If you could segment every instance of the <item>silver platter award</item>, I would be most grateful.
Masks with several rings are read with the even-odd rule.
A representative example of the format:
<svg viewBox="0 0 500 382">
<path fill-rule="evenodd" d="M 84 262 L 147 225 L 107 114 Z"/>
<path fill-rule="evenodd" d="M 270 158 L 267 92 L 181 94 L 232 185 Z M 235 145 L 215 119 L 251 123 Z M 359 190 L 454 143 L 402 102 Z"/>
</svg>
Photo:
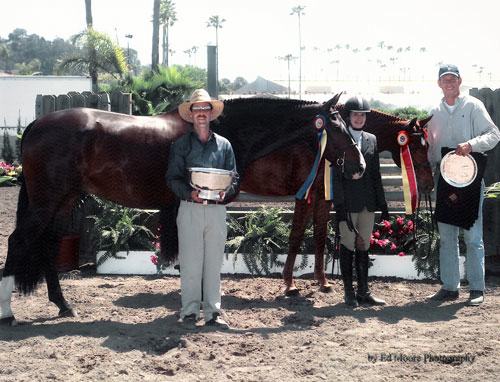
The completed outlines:
<svg viewBox="0 0 500 382">
<path fill-rule="evenodd" d="M 466 187 L 475 181 L 478 171 L 478 167 L 474 158 L 468 154 L 465 156 L 458 155 L 451 151 L 445 155 L 442 159 L 440 166 L 441 175 L 446 182 L 451 185 L 458 188 Z"/>
</svg>

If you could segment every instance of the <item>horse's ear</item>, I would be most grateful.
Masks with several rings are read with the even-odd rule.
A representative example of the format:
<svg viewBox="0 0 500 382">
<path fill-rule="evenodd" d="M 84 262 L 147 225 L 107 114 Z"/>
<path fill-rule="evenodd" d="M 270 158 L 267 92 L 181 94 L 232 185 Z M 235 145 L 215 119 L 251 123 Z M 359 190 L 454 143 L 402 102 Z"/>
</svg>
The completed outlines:
<svg viewBox="0 0 500 382">
<path fill-rule="evenodd" d="M 327 112 L 329 112 L 331 108 L 335 106 L 338 102 L 342 93 L 343 92 L 336 94 L 333 98 L 324 103 L 321 109 Z"/>
<path fill-rule="evenodd" d="M 419 126 L 420 128 L 424 128 L 427 124 L 432 118 L 432 115 L 431 115 L 428 117 L 418 121 Z"/>
</svg>

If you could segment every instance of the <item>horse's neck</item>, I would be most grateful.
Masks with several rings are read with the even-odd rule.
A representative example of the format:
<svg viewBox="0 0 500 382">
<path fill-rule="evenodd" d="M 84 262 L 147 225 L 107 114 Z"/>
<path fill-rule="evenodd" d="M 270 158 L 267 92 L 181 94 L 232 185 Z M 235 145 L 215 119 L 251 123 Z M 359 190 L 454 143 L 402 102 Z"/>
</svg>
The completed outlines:
<svg viewBox="0 0 500 382">
<path fill-rule="evenodd" d="M 377 145 L 379 151 L 386 151 L 384 150 L 393 151 L 397 146 L 397 133 L 404 128 L 404 121 L 386 114 L 375 112 L 373 120 L 368 121 L 365 131 L 372 133 L 377 137 Z"/>
</svg>

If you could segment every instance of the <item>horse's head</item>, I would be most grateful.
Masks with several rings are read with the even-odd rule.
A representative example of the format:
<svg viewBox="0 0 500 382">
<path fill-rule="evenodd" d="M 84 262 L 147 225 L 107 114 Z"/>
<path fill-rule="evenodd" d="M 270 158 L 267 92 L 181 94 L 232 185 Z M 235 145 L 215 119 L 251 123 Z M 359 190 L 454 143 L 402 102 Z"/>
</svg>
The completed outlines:
<svg viewBox="0 0 500 382">
<path fill-rule="evenodd" d="M 328 116 L 325 127 L 327 134 L 327 143 L 324 154 L 327 159 L 341 171 L 346 178 L 359 179 L 364 173 L 366 166 L 364 158 L 348 131 L 344 121 L 338 112 L 333 109 L 341 95 L 339 93 L 330 100 L 325 103 L 321 108 L 324 113 Z"/>
<path fill-rule="evenodd" d="M 434 186 L 434 182 L 431 169 L 427 155 L 428 148 L 426 124 L 429 122 L 432 117 L 429 117 L 422 120 L 413 119 L 404 126 L 402 130 L 406 132 L 409 139 L 408 146 L 410 149 L 412 159 L 419 191 L 425 194 L 427 194 L 431 192 Z M 393 150 L 393 161 L 399 166 L 401 166 L 399 152 L 396 156 Z"/>
</svg>

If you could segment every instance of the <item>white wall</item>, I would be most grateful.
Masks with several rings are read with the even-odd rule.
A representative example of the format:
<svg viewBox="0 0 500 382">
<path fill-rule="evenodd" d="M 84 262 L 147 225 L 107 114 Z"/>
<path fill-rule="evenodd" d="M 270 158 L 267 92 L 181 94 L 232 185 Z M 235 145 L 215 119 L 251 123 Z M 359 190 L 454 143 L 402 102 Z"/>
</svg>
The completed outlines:
<svg viewBox="0 0 500 382">
<path fill-rule="evenodd" d="M 6 76 L 0 78 L 0 126 L 4 126 L 13 127 L 17 126 L 18 116 L 21 115 L 21 125 L 25 126 L 35 119 L 35 103 L 37 94 L 48 95 L 56 95 L 65 94 L 71 91 L 81 92 L 86 91 L 91 91 L 91 81 L 90 77 L 76 76 Z"/>
</svg>

